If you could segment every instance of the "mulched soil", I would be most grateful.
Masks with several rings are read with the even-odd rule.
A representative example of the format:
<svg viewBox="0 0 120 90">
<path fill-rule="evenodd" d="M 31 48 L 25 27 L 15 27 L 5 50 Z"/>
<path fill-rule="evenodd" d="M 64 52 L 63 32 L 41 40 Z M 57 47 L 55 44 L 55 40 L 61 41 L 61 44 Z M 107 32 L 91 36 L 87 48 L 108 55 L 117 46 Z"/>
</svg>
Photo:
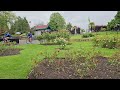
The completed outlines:
<svg viewBox="0 0 120 90">
<path fill-rule="evenodd" d="M 29 77 L 29 79 L 67 79 L 72 78 L 70 79 L 75 79 L 80 78 L 74 74 L 74 68 L 70 66 L 71 64 L 72 63 L 64 60 L 58 60 L 60 59 L 56 60 L 51 64 L 50 64 L 48 60 L 46 60 L 38 64 L 30 74 Z"/>
<path fill-rule="evenodd" d="M 120 66 L 112 66 L 109 64 L 108 63 L 108 59 L 104 57 L 97 57 L 95 58 L 98 62 L 96 68 L 94 70 L 90 70 L 84 77 L 82 77 L 75 72 L 75 68 L 76 67 L 72 66 L 73 61 L 72 63 L 70 60 L 58 59 L 51 63 L 47 60 L 43 60 L 43 61 L 37 64 L 37 65 L 31 72 L 28 76 L 28 79 L 120 79 Z M 79 62 L 76 63 L 80 64 Z M 84 69 L 83 67 L 80 68 Z"/>
<path fill-rule="evenodd" d="M 17 49 L 7 49 L 1 52 L 0 51 L 0 56 L 7 56 L 20 54 L 20 50 L 23 50 L 21 49 L 15 48 Z"/>
<path fill-rule="evenodd" d="M 97 67 L 96 66 L 95 70 L 91 71 L 88 76 L 87 76 L 83 78 L 90 79 L 120 79 L 120 66 L 115 66 L 111 65 L 108 63 L 108 59 L 103 57 L 99 57 L 97 58 L 99 61 Z"/>
</svg>

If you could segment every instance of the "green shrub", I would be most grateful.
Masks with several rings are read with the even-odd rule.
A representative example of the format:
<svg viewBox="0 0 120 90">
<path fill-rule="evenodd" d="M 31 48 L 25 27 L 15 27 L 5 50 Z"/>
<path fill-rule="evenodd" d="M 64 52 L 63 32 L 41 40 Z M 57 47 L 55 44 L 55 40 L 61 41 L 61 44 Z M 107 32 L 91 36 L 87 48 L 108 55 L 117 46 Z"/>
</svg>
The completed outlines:
<svg viewBox="0 0 120 90">
<path fill-rule="evenodd" d="M 82 38 L 88 38 L 90 36 L 88 34 L 84 34 L 83 33 Z"/>
<path fill-rule="evenodd" d="M 58 38 L 63 38 L 69 41 L 70 37 L 70 33 L 68 31 L 64 30 L 61 30 L 57 32 L 56 35 Z"/>
<path fill-rule="evenodd" d="M 43 35 L 42 35 L 45 40 L 47 40 L 47 42 L 50 42 L 51 38 L 49 33 L 43 33 Z"/>
<path fill-rule="evenodd" d="M 95 36 L 91 33 L 85 33 L 87 34 L 83 34 L 82 37 L 83 38 L 87 38 Z"/>
<path fill-rule="evenodd" d="M 40 41 L 43 40 L 43 36 L 41 35 L 40 35 L 36 38 Z"/>
<path fill-rule="evenodd" d="M 36 38 L 40 41 L 43 40 L 48 42 L 46 43 L 50 42 L 54 43 L 55 39 L 59 38 L 57 39 L 62 38 L 63 38 L 68 41 L 69 41 L 70 37 L 70 36 L 69 32 L 61 30 L 62 31 L 48 33 L 47 32 L 42 34 L 43 35 L 41 35 Z"/>
<path fill-rule="evenodd" d="M 108 29 L 104 28 L 101 28 L 101 31 L 106 31 Z"/>
<path fill-rule="evenodd" d="M 93 40 L 94 47 L 95 46 L 102 47 L 103 48 L 107 48 L 111 49 L 118 48 L 120 47 L 120 42 L 119 38 L 115 37 L 111 37 L 105 36 L 107 37 L 95 37 Z"/>
<path fill-rule="evenodd" d="M 56 33 L 52 33 L 50 34 L 49 35 L 50 39 L 53 43 L 55 38 L 56 40 Z"/>
<path fill-rule="evenodd" d="M 68 42 L 63 38 L 56 38 L 54 42 L 60 45 L 60 49 L 65 49 L 66 46 Z"/>
<path fill-rule="evenodd" d="M 93 37 L 94 35 L 91 33 L 89 33 L 89 37 Z"/>
</svg>

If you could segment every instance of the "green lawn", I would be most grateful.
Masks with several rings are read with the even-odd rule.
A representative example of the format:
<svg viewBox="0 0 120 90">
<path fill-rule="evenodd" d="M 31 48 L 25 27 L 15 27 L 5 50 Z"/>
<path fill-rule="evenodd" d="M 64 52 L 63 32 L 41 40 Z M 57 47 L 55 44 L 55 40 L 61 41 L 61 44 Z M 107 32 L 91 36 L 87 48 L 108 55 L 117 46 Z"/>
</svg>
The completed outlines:
<svg viewBox="0 0 120 90">
<path fill-rule="evenodd" d="M 71 39 L 81 39 L 82 37 L 82 35 L 71 35 Z"/>
<path fill-rule="evenodd" d="M 38 61 L 43 60 L 45 54 L 47 53 L 51 55 L 53 54 L 56 49 L 57 48 L 60 46 L 56 45 L 43 45 L 31 44 L 27 44 L 25 45 L 19 45 L 16 47 L 22 48 L 23 48 L 23 49 L 19 55 L 8 56 L 0 57 L 0 78 L 3 79 L 26 79 L 28 74 L 29 74 L 31 70 L 34 66 L 35 64 L 34 62 L 38 60 Z M 93 51 L 92 52 L 93 48 L 95 51 L 99 51 L 103 54 L 101 55 L 108 57 L 115 53 L 115 52 L 119 50 L 117 49 L 109 49 L 93 47 L 92 42 L 88 41 L 90 42 L 72 42 L 72 44 L 67 46 L 66 48 L 68 48 L 70 53 L 71 52 L 74 50 L 74 51 L 78 50 L 89 51 L 92 53 Z M 59 57 L 64 57 L 64 53 L 69 51 L 65 50 L 62 50 L 61 52 L 60 50 Z M 77 36 L 72 36 L 72 38 L 77 38 L 75 39 L 80 38 L 78 37 L 82 35 L 75 35 Z M 43 54 L 40 53 L 42 52 Z"/>
<path fill-rule="evenodd" d="M 15 78 L 17 79 L 24 78 L 22 79 L 27 78 L 27 76 L 34 64 L 34 62 L 30 59 L 37 57 L 38 53 L 41 52 L 45 52 L 46 50 L 50 52 L 53 52 L 51 51 L 55 48 L 52 46 L 48 47 L 40 45 L 21 45 L 23 46 L 19 46 L 17 47 L 23 48 L 25 49 L 20 52 L 22 53 L 18 55 L 10 56 L 0 57 L 0 78 L 7 78 L 11 79 Z M 39 60 L 42 60 L 43 56 L 41 55 Z M 36 59 L 37 61 L 37 58 Z"/>
</svg>

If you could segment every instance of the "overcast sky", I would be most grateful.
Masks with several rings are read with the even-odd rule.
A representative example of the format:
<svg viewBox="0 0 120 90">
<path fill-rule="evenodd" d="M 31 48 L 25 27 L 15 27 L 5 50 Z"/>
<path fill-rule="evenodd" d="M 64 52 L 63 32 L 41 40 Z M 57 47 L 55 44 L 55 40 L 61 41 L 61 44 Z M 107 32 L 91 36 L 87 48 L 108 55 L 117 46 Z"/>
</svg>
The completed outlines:
<svg viewBox="0 0 120 90">
<path fill-rule="evenodd" d="M 117 12 L 118 11 L 14 11 L 14 12 L 17 16 L 26 17 L 28 21 L 31 21 L 30 25 L 31 27 L 41 22 L 45 22 L 43 23 L 46 24 L 49 22 L 50 15 L 54 12 L 59 12 L 65 19 L 67 23 L 70 22 L 72 23 L 72 25 L 78 26 L 82 28 L 87 29 L 88 27 L 88 17 L 89 17 L 91 21 L 95 22 L 96 25 L 107 25 L 108 22 L 112 20 L 110 19 L 113 19 Z"/>
</svg>

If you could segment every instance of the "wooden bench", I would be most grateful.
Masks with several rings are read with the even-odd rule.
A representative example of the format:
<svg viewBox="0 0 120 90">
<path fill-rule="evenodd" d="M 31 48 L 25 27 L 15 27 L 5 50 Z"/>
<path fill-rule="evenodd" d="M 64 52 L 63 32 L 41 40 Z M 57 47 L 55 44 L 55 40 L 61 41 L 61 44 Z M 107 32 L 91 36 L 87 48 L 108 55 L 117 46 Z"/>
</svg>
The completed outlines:
<svg viewBox="0 0 120 90">
<path fill-rule="evenodd" d="M 19 44 L 19 38 L 12 37 L 12 38 L 7 39 L 11 42 L 15 42 L 14 41 L 18 44 Z M 0 42 L 3 41 L 3 38 L 0 38 Z"/>
</svg>

